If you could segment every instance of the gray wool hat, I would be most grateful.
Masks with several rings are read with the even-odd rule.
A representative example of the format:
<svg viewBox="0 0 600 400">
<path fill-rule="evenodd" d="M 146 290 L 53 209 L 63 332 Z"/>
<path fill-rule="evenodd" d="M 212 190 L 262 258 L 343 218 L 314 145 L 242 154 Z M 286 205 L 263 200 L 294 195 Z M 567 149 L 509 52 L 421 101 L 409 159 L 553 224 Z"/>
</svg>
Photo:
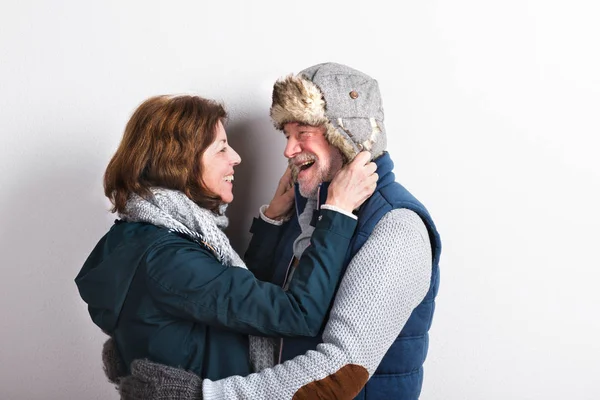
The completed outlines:
<svg viewBox="0 0 600 400">
<path fill-rule="evenodd" d="M 363 149 L 371 151 L 373 158 L 377 158 L 387 147 L 384 123 L 384 115 L 380 93 L 377 81 L 366 74 L 341 64 L 333 63 L 322 63 L 308 68 L 295 75 L 288 76 L 277 81 L 274 86 L 270 114 L 276 128 L 282 130 L 285 123 L 298 122 L 316 126 L 324 125 L 326 129 L 326 139 L 340 150 L 347 161 L 352 160 L 357 153 Z"/>
</svg>

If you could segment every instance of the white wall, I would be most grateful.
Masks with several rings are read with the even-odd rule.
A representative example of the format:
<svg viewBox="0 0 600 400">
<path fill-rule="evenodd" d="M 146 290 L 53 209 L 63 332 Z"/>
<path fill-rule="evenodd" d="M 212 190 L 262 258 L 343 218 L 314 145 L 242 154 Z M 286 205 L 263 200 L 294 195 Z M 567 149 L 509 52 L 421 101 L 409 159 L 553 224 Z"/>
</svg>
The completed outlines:
<svg viewBox="0 0 600 400">
<path fill-rule="evenodd" d="M 600 331 L 598 283 L 600 264 L 596 256 L 600 215 L 599 116 L 600 99 L 599 10 L 597 1 L 508 0 L 501 2 L 468 1 L 264 1 L 260 4 L 242 1 L 21 1 L 0 5 L 0 266 L 0 399 L 117 399 L 116 391 L 104 380 L 99 353 L 104 336 L 92 323 L 72 281 L 89 252 L 114 219 L 102 194 L 102 175 L 133 109 L 147 96 L 164 93 L 192 92 L 224 101 L 231 114 L 229 137 L 244 159 L 235 178 L 237 199 L 230 208 L 232 242 L 241 250 L 249 236 L 245 233 L 257 206 L 269 199 L 283 166 L 283 138 L 272 129 L 268 117 L 271 85 L 279 77 L 325 60 L 345 63 L 378 78 L 384 98 L 390 151 L 396 163 L 397 177 L 431 209 L 444 240 L 441 268 L 442 277 L 422 399 L 600 399 L 596 378 L 600 369 Z"/>
</svg>

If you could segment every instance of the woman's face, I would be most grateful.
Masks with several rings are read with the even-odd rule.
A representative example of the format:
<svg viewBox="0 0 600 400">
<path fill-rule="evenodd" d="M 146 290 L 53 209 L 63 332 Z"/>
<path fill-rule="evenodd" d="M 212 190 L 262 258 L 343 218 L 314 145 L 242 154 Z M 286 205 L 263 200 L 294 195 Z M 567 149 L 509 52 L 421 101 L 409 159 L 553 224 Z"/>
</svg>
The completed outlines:
<svg viewBox="0 0 600 400">
<path fill-rule="evenodd" d="M 203 173 L 202 178 L 205 185 L 210 191 L 219 196 L 224 203 L 230 203 L 233 199 L 233 195 L 232 191 L 233 185 L 233 181 L 234 167 L 241 162 L 240 156 L 228 145 L 226 132 L 221 122 L 218 121 L 216 137 L 212 144 L 206 150 L 202 156 L 201 163 Z"/>
</svg>

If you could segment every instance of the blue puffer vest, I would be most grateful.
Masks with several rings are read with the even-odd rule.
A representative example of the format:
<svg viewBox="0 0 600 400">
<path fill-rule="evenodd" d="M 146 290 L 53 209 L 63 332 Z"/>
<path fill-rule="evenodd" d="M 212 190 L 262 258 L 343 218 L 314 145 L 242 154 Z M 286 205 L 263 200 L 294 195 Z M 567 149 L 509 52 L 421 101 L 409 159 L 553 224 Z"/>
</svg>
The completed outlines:
<svg viewBox="0 0 600 400">
<path fill-rule="evenodd" d="M 360 209 L 358 215 L 358 225 L 346 257 L 346 267 L 369 237 L 375 226 L 386 213 L 394 209 L 405 208 L 412 210 L 421 217 L 429 231 L 433 259 L 430 289 L 424 299 L 413 311 L 398 337 L 386 354 L 374 374 L 363 389 L 355 399 L 362 400 L 392 399 L 397 400 L 411 400 L 418 399 L 423 381 L 423 365 L 428 351 L 428 332 L 431 325 L 439 283 L 439 272 L 438 265 L 441 249 L 441 241 L 432 219 L 425 207 L 401 185 L 396 182 L 393 172 L 393 162 L 387 152 L 375 160 L 379 177 L 376 191 Z M 273 283 L 284 285 L 293 256 L 292 249 L 293 242 L 300 233 L 297 217 L 303 210 L 307 201 L 297 194 L 296 199 L 297 215 L 288 223 L 274 254 L 274 259 L 277 264 L 274 272 Z M 287 338 L 281 340 L 280 363 L 314 349 L 322 340 L 320 335 L 316 338 Z M 327 188 L 325 183 L 319 191 L 319 205 L 326 199 Z M 318 216 L 316 211 L 313 220 Z"/>
</svg>

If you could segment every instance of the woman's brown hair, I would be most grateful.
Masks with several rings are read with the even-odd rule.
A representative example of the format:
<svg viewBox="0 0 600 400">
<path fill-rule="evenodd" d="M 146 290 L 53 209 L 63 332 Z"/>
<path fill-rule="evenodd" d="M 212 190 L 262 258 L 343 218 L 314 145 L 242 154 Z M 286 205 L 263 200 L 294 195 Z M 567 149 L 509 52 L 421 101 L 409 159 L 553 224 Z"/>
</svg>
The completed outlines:
<svg viewBox="0 0 600 400">
<path fill-rule="evenodd" d="M 200 206 L 215 211 L 221 203 L 221 199 L 206 188 L 202 180 L 201 156 L 216 137 L 216 129 L 219 121 L 224 122 L 227 117 L 224 107 L 217 102 L 199 97 L 186 95 L 176 96 L 163 95 L 150 98 L 145 101 L 137 108 L 128 122 L 120 145 L 108 165 L 104 177 L 104 192 L 113 204 L 112 212 L 123 212 L 129 195 L 135 193 L 143 197 L 150 195 L 150 187 L 159 187 L 181 191 Z"/>
</svg>

